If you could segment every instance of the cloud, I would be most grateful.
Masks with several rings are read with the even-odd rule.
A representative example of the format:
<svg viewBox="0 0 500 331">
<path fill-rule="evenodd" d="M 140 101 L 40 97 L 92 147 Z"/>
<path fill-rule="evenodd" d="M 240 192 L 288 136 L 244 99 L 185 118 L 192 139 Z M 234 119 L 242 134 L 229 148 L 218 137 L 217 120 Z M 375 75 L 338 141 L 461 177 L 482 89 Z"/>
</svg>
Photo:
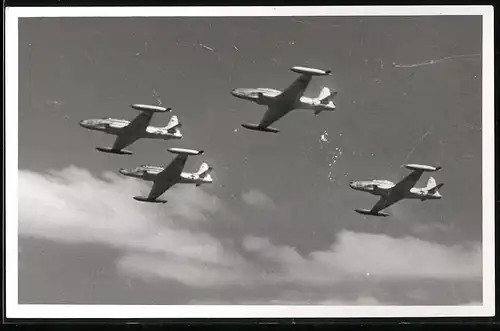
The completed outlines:
<svg viewBox="0 0 500 331">
<path fill-rule="evenodd" d="M 228 208 L 222 201 L 199 188 L 189 185 L 176 185 L 164 194 L 169 203 L 162 205 L 138 203 L 131 197 L 151 188 L 146 183 L 107 172 L 100 178 L 74 166 L 68 168 L 43 174 L 24 170 L 19 170 L 19 232 L 21 236 L 40 238 L 66 243 L 98 243 L 118 249 L 122 253 L 116 262 L 118 270 L 125 274 L 144 279 L 163 279 L 174 280 L 193 289 L 216 290 L 247 288 L 265 291 L 270 287 L 283 290 L 270 300 L 274 302 L 322 302 L 370 305 L 379 303 L 378 299 L 370 294 L 360 293 L 354 298 L 304 297 L 303 293 L 321 293 L 326 289 L 341 288 L 345 282 L 391 281 L 428 279 L 435 280 L 481 280 L 481 251 L 479 245 L 473 247 L 447 246 L 420 240 L 413 237 L 394 238 L 383 234 L 368 234 L 342 230 L 328 249 L 301 255 L 295 247 L 273 244 L 272 238 L 258 237 L 250 234 L 226 240 L 208 232 L 206 227 L 224 217 L 236 217 L 237 212 Z M 258 191 L 252 190 L 243 196 L 248 200 L 268 203 Z M 298 293 L 287 297 L 290 288 L 297 289 Z"/>
<path fill-rule="evenodd" d="M 242 194 L 242 199 L 246 204 L 262 208 L 266 208 L 273 207 L 274 203 L 271 198 L 270 198 L 266 195 L 258 190 L 254 189 L 252 189 Z"/>
<path fill-rule="evenodd" d="M 291 294 L 285 294 L 285 297 L 280 299 L 271 299 L 266 301 L 266 304 L 273 305 L 341 305 L 360 306 L 358 305 L 367 306 L 379 305 L 381 304 L 376 298 L 368 296 L 361 296 L 353 300 L 348 300 L 340 298 L 320 299 L 308 298 L 307 296 Z M 220 305 L 232 305 L 238 303 L 234 301 L 217 299 L 211 300 L 201 300 L 193 299 L 188 303 L 194 305 L 211 305 L 215 304 Z M 244 304 L 250 305 L 255 304 L 262 304 L 262 300 L 245 300 Z"/>
<path fill-rule="evenodd" d="M 301 256 L 293 247 L 285 246 L 275 246 L 266 238 L 247 237 L 244 242 L 244 247 L 249 251 L 259 253 L 259 256 L 282 266 L 287 278 L 309 285 L 327 285 L 336 280 L 354 277 L 368 277 L 378 279 L 437 279 L 458 280 L 481 279 L 481 250 L 479 245 L 469 249 L 458 246 L 446 246 L 423 241 L 412 237 L 394 238 L 381 234 L 369 234 L 359 233 L 343 230 L 337 236 L 337 242 L 331 246 L 328 250 L 312 252 L 306 257 Z"/>
<path fill-rule="evenodd" d="M 302 299 L 298 298 L 290 300 L 285 299 L 271 300 L 269 304 L 280 305 L 303 305 L 304 303 L 316 305 L 336 305 L 359 306 L 357 305 L 365 306 L 369 306 L 380 305 L 380 302 L 376 298 L 369 296 L 361 296 L 354 300 L 348 300 L 340 298 L 335 298 L 320 300 L 310 300 Z"/>
</svg>

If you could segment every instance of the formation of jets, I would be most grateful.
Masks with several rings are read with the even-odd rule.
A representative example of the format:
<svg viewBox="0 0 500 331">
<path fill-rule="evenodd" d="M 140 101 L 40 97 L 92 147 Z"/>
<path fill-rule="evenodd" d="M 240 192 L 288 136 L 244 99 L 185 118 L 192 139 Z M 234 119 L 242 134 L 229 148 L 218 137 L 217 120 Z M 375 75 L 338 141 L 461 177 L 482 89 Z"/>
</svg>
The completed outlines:
<svg viewBox="0 0 500 331">
<path fill-rule="evenodd" d="M 333 101 L 338 92 L 333 92 L 327 87 L 322 88 L 318 96 L 314 98 L 303 96 L 313 76 L 330 76 L 332 71 L 299 66 L 294 66 L 290 70 L 301 75 L 283 91 L 267 88 L 236 88 L 231 91 L 232 96 L 249 101 L 268 107 L 259 124 L 241 124 L 244 128 L 256 131 L 278 133 L 278 129 L 271 127 L 271 125 L 293 110 L 300 109 L 312 111 L 316 116 L 322 112 L 335 111 L 336 107 Z M 89 119 L 80 121 L 80 125 L 86 129 L 99 131 L 116 136 L 114 144 L 110 147 L 97 147 L 97 151 L 122 155 L 130 155 L 134 153 L 125 149 L 139 139 L 156 139 L 167 140 L 182 139 L 181 124 L 177 116 L 172 116 L 165 127 L 155 127 L 149 125 L 154 113 L 160 113 L 171 112 L 171 108 L 140 104 L 135 104 L 130 107 L 142 112 L 131 121 L 111 118 Z M 386 180 L 352 181 L 348 184 L 352 189 L 372 194 L 380 197 L 379 201 L 370 209 L 355 209 L 359 214 L 374 216 L 389 216 L 383 210 L 403 199 L 433 200 L 442 199 L 441 195 L 438 190 L 445 184 L 436 184 L 435 178 L 429 177 L 426 187 L 416 188 L 416 184 L 424 172 L 437 172 L 443 167 L 414 164 L 407 164 L 403 166 L 413 171 L 396 184 Z M 202 155 L 205 151 L 180 148 L 167 148 L 169 152 L 178 155 L 165 167 L 148 165 L 144 165 L 131 169 L 119 168 L 119 173 L 125 176 L 153 182 L 153 186 L 147 196 L 135 196 L 134 199 L 141 202 L 164 203 L 168 201 L 160 199 L 161 195 L 175 184 L 194 184 L 198 186 L 213 182 L 211 175 L 212 168 L 204 161 L 200 166 L 197 172 L 189 173 L 183 171 L 189 155 Z"/>
<path fill-rule="evenodd" d="M 107 118 L 82 120 L 79 124 L 86 129 L 98 131 L 117 136 L 112 147 L 108 148 L 102 147 L 95 148 L 101 152 L 123 155 L 132 155 L 133 152 L 123 149 L 132 144 L 137 140 L 143 138 L 168 140 L 175 139 L 183 139 L 180 130 L 181 124 L 175 115 L 171 117 L 166 127 L 154 127 L 149 125 L 154 113 L 160 113 L 171 112 L 171 108 L 166 108 L 158 106 L 138 104 L 133 104 L 131 107 L 142 112 L 131 121 L 121 119 Z M 202 163 L 198 171 L 194 173 L 182 172 L 189 155 L 202 155 L 204 151 L 179 148 L 168 148 L 170 152 L 179 155 L 166 167 L 144 165 L 128 170 L 123 168 L 119 169 L 119 173 L 126 176 L 154 182 L 148 197 L 137 196 L 133 198 L 137 201 L 155 203 L 164 203 L 168 201 L 159 198 L 164 192 L 177 183 L 187 183 L 199 186 L 205 183 L 212 183 L 213 179 L 210 174 L 212 169 L 206 162 Z"/>
</svg>

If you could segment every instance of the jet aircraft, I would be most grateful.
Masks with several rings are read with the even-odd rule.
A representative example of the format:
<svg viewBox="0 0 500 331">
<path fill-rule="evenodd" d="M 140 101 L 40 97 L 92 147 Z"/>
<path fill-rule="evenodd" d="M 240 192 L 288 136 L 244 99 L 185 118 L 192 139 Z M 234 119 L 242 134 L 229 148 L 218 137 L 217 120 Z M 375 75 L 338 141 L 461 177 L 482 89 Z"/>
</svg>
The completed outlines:
<svg viewBox="0 0 500 331">
<path fill-rule="evenodd" d="M 252 130 L 277 133 L 278 129 L 269 126 L 294 109 L 299 109 L 312 110 L 316 116 L 323 111 L 333 111 L 337 108 L 333 103 L 332 99 L 337 95 L 337 92 L 331 92 L 329 88 L 324 87 L 316 98 L 307 97 L 303 96 L 313 76 L 324 76 L 331 75 L 331 70 L 325 70 L 310 68 L 299 66 L 294 66 L 290 70 L 301 75 L 297 79 L 282 92 L 278 90 L 266 88 L 236 88 L 231 91 L 232 95 L 238 98 L 251 101 L 261 105 L 267 106 L 268 108 L 259 124 L 242 124 L 242 127 Z"/>
<path fill-rule="evenodd" d="M 177 116 L 173 115 L 166 127 L 159 127 L 149 126 L 154 112 L 171 112 L 171 108 L 166 108 L 158 106 L 134 104 L 131 107 L 142 112 L 137 117 L 130 122 L 123 119 L 106 118 L 94 119 L 87 119 L 79 122 L 80 126 L 92 130 L 99 131 L 118 136 L 111 148 L 96 147 L 96 149 L 101 152 L 125 155 L 130 155 L 134 153 L 123 148 L 132 145 L 136 140 L 143 138 L 168 140 L 173 139 L 181 139 L 182 135 L 179 129 L 182 125 L 179 121 Z"/>
<path fill-rule="evenodd" d="M 185 164 L 189 155 L 201 155 L 205 152 L 195 150 L 179 148 L 169 148 L 168 151 L 177 155 L 175 159 L 166 167 L 153 166 L 149 165 L 143 165 L 130 170 L 124 169 L 119 169 L 120 173 L 125 176 L 137 178 L 146 181 L 153 181 L 153 186 L 148 196 L 135 196 L 134 199 L 141 202 L 162 203 L 166 203 L 166 200 L 158 199 L 164 192 L 177 183 L 188 184 L 196 184 L 196 186 L 207 183 L 213 183 L 210 173 L 213 169 L 205 162 L 202 163 L 198 171 L 194 173 L 183 172 Z"/>
<path fill-rule="evenodd" d="M 370 193 L 381 197 L 371 210 L 363 209 L 355 209 L 356 212 L 366 215 L 379 216 L 389 216 L 389 214 L 380 211 L 403 199 L 418 199 L 422 201 L 429 200 L 441 199 L 442 197 L 438 190 L 444 185 L 443 183 L 436 185 L 436 180 L 432 177 L 428 178 L 427 187 L 419 188 L 414 187 L 424 172 L 436 172 L 443 168 L 439 166 L 437 167 L 415 164 L 406 164 L 405 167 L 414 171 L 396 184 L 390 181 L 384 180 L 358 181 L 351 181 L 349 185 L 352 189 Z"/>
</svg>

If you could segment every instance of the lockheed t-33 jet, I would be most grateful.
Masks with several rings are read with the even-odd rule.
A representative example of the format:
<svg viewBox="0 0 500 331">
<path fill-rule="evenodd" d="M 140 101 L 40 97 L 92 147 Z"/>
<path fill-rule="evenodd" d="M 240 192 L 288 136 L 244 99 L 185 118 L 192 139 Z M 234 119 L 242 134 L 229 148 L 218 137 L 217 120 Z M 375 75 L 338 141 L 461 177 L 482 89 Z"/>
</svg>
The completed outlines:
<svg viewBox="0 0 500 331">
<path fill-rule="evenodd" d="M 134 199 L 141 202 L 162 203 L 166 203 L 166 200 L 158 199 L 164 192 L 177 183 L 188 184 L 196 184 L 196 186 L 207 183 L 212 183 L 213 180 L 210 174 L 213 169 L 205 162 L 202 163 L 198 171 L 194 173 L 183 172 L 185 164 L 189 155 L 201 155 L 205 152 L 195 150 L 179 148 L 169 148 L 168 151 L 177 155 L 175 159 L 166 167 L 162 167 L 149 165 L 142 165 L 133 169 L 129 170 L 121 168 L 119 171 L 122 175 L 137 178 L 146 181 L 153 181 L 153 187 L 147 197 L 139 196 L 135 196 Z"/>
<path fill-rule="evenodd" d="M 181 139 L 182 135 L 180 131 L 181 124 L 177 116 L 173 115 L 166 127 L 160 127 L 148 126 L 154 113 L 158 112 L 162 113 L 171 111 L 171 108 L 166 108 L 158 106 L 134 104 L 131 107 L 142 112 L 136 118 L 131 121 L 120 119 L 109 118 L 91 119 L 83 120 L 79 122 L 80 126 L 90 130 L 95 130 L 118 136 L 111 148 L 97 147 L 96 149 L 101 152 L 125 155 L 130 155 L 134 153 L 123 149 L 132 144 L 137 140 L 143 138 L 168 140 L 173 139 Z"/>
<path fill-rule="evenodd" d="M 436 180 L 432 177 L 428 178 L 427 187 L 419 188 L 414 187 L 424 172 L 436 172 L 443 168 L 439 166 L 437 167 L 415 164 L 406 164 L 405 167 L 414 171 L 396 184 L 390 181 L 384 180 L 358 181 L 351 181 L 349 185 L 352 189 L 370 193 L 381 197 L 371 210 L 363 209 L 355 209 L 356 212 L 366 215 L 379 216 L 389 216 L 389 214 L 380 211 L 403 199 L 418 199 L 422 201 L 429 200 L 441 199 L 442 197 L 438 191 L 444 184 L 440 184 L 436 185 Z"/>
<path fill-rule="evenodd" d="M 312 110 L 316 115 L 324 111 L 333 111 L 337 108 L 333 103 L 332 99 L 336 96 L 337 92 L 331 92 L 329 88 L 324 87 L 316 98 L 307 97 L 303 96 L 313 76 L 324 76 L 331 75 L 331 70 L 325 70 L 310 68 L 299 66 L 294 66 L 290 70 L 300 75 L 293 83 L 282 92 L 278 90 L 266 88 L 235 88 L 230 92 L 235 97 L 254 102 L 258 104 L 267 106 L 268 108 L 259 124 L 241 124 L 244 128 L 252 130 L 277 133 L 278 129 L 269 126 L 294 109 L 299 109 Z"/>
</svg>

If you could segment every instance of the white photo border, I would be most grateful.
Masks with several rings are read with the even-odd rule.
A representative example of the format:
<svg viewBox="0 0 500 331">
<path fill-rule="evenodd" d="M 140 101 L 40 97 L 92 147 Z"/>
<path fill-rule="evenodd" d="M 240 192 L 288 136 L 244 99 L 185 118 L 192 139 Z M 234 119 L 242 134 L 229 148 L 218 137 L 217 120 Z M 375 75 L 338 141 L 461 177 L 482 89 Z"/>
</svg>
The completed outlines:
<svg viewBox="0 0 500 331">
<path fill-rule="evenodd" d="M 331 6 L 257 7 L 10 7 L 6 8 L 5 50 L 6 86 L 5 136 L 6 202 L 5 240 L 6 300 L 6 318 L 121 318 L 132 319 L 155 318 L 307 318 L 430 317 L 468 317 L 495 316 L 494 212 L 495 208 L 494 171 L 494 6 Z M 479 15 L 483 18 L 482 79 L 482 175 L 483 199 L 482 212 L 483 218 L 482 245 L 483 267 L 483 295 L 482 306 L 327 306 L 197 305 L 180 306 L 170 305 L 58 305 L 18 304 L 18 100 L 18 19 L 25 17 L 220 17 L 282 16 L 434 16 L 438 15 Z"/>
</svg>

